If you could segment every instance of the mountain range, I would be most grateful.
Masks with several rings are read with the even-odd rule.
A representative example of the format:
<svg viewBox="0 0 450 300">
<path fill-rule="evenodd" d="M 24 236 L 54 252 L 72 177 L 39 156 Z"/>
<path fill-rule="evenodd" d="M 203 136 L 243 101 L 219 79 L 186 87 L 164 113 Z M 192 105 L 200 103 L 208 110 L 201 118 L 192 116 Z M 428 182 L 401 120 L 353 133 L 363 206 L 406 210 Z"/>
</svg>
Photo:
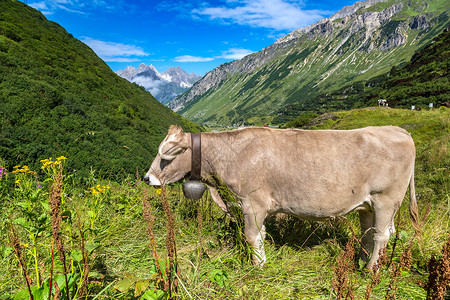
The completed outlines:
<svg viewBox="0 0 450 300">
<path fill-rule="evenodd" d="M 276 116 L 286 107 L 294 103 L 298 106 L 320 95 L 325 95 L 353 83 L 362 82 L 387 73 L 395 66 L 400 67 L 409 62 L 414 53 L 429 43 L 449 25 L 450 2 L 441 0 L 422 0 L 410 1 L 388 0 L 366 0 L 342 9 L 332 16 L 319 21 L 315 24 L 296 30 L 260 51 L 235 61 L 222 65 L 208 73 L 189 90 L 169 103 L 169 107 L 190 119 L 208 126 L 222 126 L 246 123 L 253 117 Z"/>
<path fill-rule="evenodd" d="M 176 97 L 192 87 L 192 85 L 202 77 L 193 73 L 188 73 L 179 67 L 172 67 L 160 74 L 153 65 L 146 65 L 142 63 L 137 69 L 131 66 L 129 66 L 123 70 L 116 71 L 116 74 L 143 87 L 148 91 L 159 101 L 163 104 L 166 104 Z"/>
<path fill-rule="evenodd" d="M 283 107 L 271 121 L 275 124 L 283 124 L 287 127 L 296 127 L 306 123 L 318 114 L 330 115 L 329 112 L 355 109 L 378 106 L 378 100 L 383 99 L 387 101 L 386 106 L 411 109 L 414 105 L 416 110 L 435 108 L 442 106 L 450 106 L 450 71 L 449 67 L 450 49 L 450 30 L 446 29 L 424 47 L 415 53 L 409 62 L 403 66 L 398 68 L 394 66 L 388 73 L 350 84 L 330 93 L 320 95 L 302 103 L 295 102 Z"/>
</svg>

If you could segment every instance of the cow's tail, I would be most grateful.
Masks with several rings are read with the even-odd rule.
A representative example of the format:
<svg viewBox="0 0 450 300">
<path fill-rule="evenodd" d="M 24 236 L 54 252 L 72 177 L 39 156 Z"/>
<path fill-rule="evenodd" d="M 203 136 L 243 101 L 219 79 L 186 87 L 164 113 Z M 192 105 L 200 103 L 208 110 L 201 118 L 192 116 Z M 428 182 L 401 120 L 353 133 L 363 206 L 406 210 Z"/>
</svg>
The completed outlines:
<svg viewBox="0 0 450 300">
<path fill-rule="evenodd" d="M 410 218 L 413 226 L 417 234 L 420 234 L 420 227 L 419 220 L 418 207 L 415 192 L 414 173 L 414 169 L 413 171 L 410 180 L 410 199 L 409 208 Z"/>
</svg>

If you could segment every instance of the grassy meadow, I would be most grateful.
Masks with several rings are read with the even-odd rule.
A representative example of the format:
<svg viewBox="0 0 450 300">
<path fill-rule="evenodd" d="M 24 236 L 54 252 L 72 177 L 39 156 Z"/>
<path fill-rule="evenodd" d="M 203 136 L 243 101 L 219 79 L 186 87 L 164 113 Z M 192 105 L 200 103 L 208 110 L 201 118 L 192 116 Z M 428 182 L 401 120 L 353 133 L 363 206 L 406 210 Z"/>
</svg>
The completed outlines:
<svg viewBox="0 0 450 300">
<path fill-rule="evenodd" d="M 274 216 L 266 221 L 267 233 L 266 245 L 267 263 L 262 269 L 248 263 L 249 249 L 243 241 L 240 222 L 232 222 L 206 195 L 198 201 L 184 199 L 180 183 L 158 190 L 145 186 L 140 175 L 124 177 L 120 182 L 98 177 L 94 169 L 88 176 L 71 173 L 66 166 L 73 157 L 55 156 L 39 162 L 40 168 L 36 169 L 21 165 L 15 166 L 4 160 L 0 160 L 0 299 L 239 299 L 428 299 L 449 299 L 449 293 L 445 291 L 450 281 L 450 261 L 449 128 L 450 110 L 443 108 L 427 111 L 414 111 L 395 109 L 366 109 L 322 115 L 303 125 L 313 129 L 348 129 L 373 125 L 398 125 L 410 131 L 416 143 L 417 155 L 415 181 L 421 221 L 421 235 L 416 235 L 409 220 L 407 195 L 396 219 L 397 234 L 392 237 L 377 270 L 365 270 L 357 257 L 359 249 L 359 222 L 356 213 L 335 221 L 311 222 L 280 215 Z"/>
</svg>

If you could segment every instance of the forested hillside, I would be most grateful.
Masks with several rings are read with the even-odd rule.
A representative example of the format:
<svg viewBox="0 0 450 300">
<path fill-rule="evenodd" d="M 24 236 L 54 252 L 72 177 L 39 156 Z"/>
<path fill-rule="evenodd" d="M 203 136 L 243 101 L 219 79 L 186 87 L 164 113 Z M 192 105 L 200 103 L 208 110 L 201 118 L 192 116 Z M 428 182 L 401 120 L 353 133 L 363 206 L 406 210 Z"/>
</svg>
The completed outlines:
<svg viewBox="0 0 450 300">
<path fill-rule="evenodd" d="M 88 171 L 92 168 L 106 175 L 116 175 L 120 173 L 136 173 L 137 169 L 142 170 L 147 168 L 170 124 L 180 124 L 188 130 L 200 130 L 197 126 L 164 107 L 142 88 L 118 76 L 87 46 L 75 38 L 59 25 L 49 21 L 39 12 L 16 0 L 0 0 L 0 157 L 12 164 L 39 164 L 39 160 L 62 155 L 69 157 L 69 168 L 84 172 Z"/>
<path fill-rule="evenodd" d="M 431 102 L 436 108 L 442 103 L 450 100 L 449 64 L 450 52 L 450 34 L 448 28 L 430 43 L 415 53 L 407 64 L 401 67 L 393 67 L 388 73 L 346 86 L 332 93 L 324 94 L 302 103 L 296 102 L 280 110 L 277 117 L 272 122 L 277 123 L 283 123 L 295 117 L 313 112 L 320 113 L 378 105 L 378 99 L 387 99 L 389 107 L 398 108 L 409 108 L 413 105 L 418 108 L 428 108 Z"/>
</svg>

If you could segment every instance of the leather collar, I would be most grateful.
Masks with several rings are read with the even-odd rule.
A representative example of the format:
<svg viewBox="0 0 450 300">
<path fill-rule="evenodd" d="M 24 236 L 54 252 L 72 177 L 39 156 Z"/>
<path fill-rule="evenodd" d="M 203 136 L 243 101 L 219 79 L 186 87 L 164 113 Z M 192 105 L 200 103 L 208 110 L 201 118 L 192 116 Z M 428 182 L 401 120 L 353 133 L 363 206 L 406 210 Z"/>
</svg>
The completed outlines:
<svg viewBox="0 0 450 300">
<path fill-rule="evenodd" d="M 190 179 L 195 180 L 201 180 L 201 134 L 199 133 L 191 133 L 191 145 L 192 151 L 191 166 L 191 170 Z"/>
</svg>

